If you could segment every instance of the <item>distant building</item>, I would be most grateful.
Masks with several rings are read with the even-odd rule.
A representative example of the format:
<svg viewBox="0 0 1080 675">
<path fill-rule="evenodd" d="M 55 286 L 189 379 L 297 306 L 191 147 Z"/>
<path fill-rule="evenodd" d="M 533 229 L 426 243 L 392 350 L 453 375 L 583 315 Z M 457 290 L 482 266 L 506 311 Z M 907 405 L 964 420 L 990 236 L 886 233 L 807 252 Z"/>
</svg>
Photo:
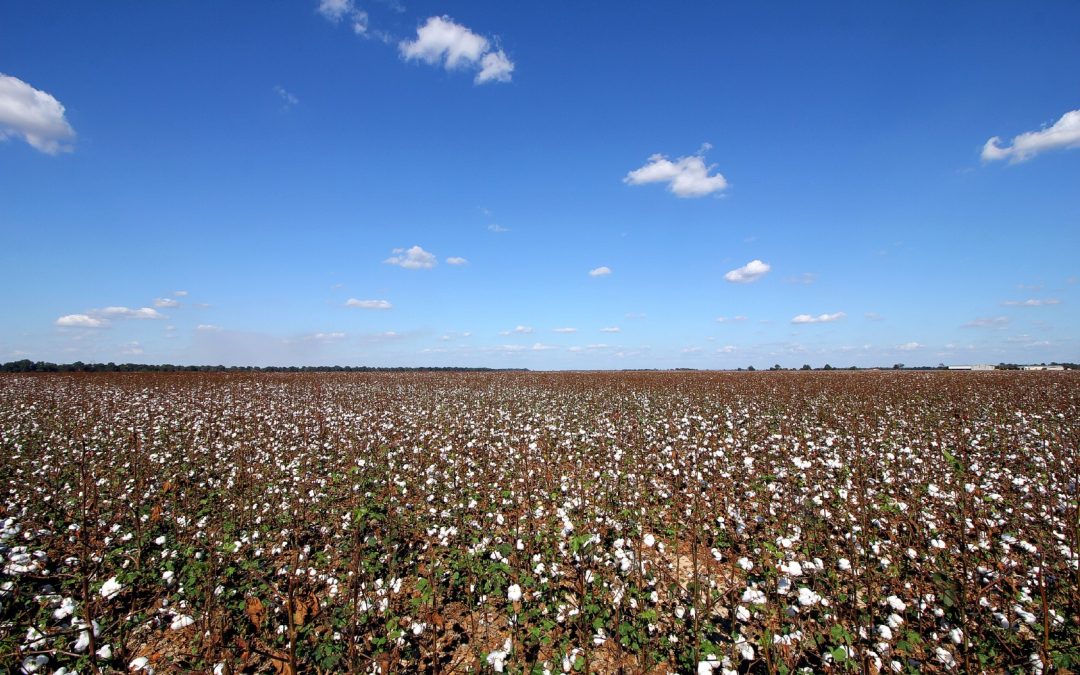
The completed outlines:
<svg viewBox="0 0 1080 675">
<path fill-rule="evenodd" d="M 1021 369 L 1027 371 L 1043 370 L 1056 371 L 1061 371 L 1065 369 L 1063 365 L 1025 365 L 1020 367 Z"/>
</svg>

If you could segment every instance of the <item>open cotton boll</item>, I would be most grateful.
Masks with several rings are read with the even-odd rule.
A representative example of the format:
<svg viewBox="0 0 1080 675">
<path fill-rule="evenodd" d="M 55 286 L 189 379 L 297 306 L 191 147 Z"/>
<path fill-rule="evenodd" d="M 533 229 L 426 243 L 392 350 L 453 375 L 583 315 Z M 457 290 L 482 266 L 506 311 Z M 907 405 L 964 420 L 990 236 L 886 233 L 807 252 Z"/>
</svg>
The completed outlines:
<svg viewBox="0 0 1080 675">
<path fill-rule="evenodd" d="M 106 599 L 110 599 L 116 596 L 121 591 L 123 587 L 117 580 L 115 576 L 107 580 L 100 589 L 100 595 Z"/>
<path fill-rule="evenodd" d="M 517 602 L 521 600 L 522 596 L 522 591 L 521 587 L 517 584 L 512 584 L 508 589 L 508 593 L 507 597 L 510 602 Z"/>
</svg>

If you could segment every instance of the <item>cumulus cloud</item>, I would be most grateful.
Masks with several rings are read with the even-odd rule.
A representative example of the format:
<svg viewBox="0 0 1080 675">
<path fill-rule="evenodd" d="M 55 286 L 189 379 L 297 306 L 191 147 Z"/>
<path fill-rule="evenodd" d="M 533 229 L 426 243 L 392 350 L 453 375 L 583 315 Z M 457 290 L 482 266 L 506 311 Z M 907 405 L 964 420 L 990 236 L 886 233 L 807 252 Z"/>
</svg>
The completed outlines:
<svg viewBox="0 0 1080 675">
<path fill-rule="evenodd" d="M 1060 299 L 1052 298 L 1048 298 L 1044 299 L 1009 300 L 1003 302 L 1004 305 L 1009 306 L 1032 307 L 1057 305 L 1062 303 Z"/>
<path fill-rule="evenodd" d="M 924 345 L 914 341 L 895 346 L 898 351 L 915 351 L 924 348 Z"/>
<path fill-rule="evenodd" d="M 816 316 L 808 314 L 801 314 L 796 316 L 791 319 L 791 323 L 796 324 L 807 324 L 831 322 L 839 320 L 846 316 L 844 312 L 838 312 L 830 314 L 821 314 Z"/>
<path fill-rule="evenodd" d="M 408 249 L 400 248 L 396 248 L 392 250 L 393 255 L 385 260 L 384 263 L 396 265 L 406 269 L 429 269 L 434 267 L 437 263 L 436 256 L 424 250 L 421 246 L 416 245 Z"/>
<path fill-rule="evenodd" d="M 281 85 L 275 85 L 274 91 L 282 100 L 285 109 L 289 109 L 295 106 L 299 103 L 299 99 L 293 94 L 286 90 Z"/>
<path fill-rule="evenodd" d="M 646 164 L 639 168 L 630 172 L 624 177 L 623 182 L 632 185 L 638 185 L 650 183 L 667 183 L 667 189 L 680 198 L 700 197 L 725 190 L 728 186 L 727 179 L 720 173 L 709 174 L 717 165 L 706 165 L 703 152 L 711 147 L 706 143 L 698 154 L 678 158 L 673 162 L 660 153 L 650 156 Z"/>
<path fill-rule="evenodd" d="M 978 317 L 962 325 L 966 328 L 1004 328 L 1008 326 L 1010 322 L 1010 318 L 1006 316 L 998 316 L 996 317 Z"/>
<path fill-rule="evenodd" d="M 518 334 L 531 334 L 534 332 L 534 328 L 529 326 L 519 325 L 514 328 L 513 330 L 503 331 L 499 334 L 503 335 Z"/>
<path fill-rule="evenodd" d="M 52 155 L 71 151 L 75 133 L 65 117 L 65 108 L 55 97 L 28 84 L 18 78 L 0 73 L 0 141 L 10 137 L 20 137 L 37 150 Z"/>
<path fill-rule="evenodd" d="M 433 65 L 442 65 L 446 70 L 465 69 L 479 70 L 473 81 L 477 84 L 492 82 L 509 82 L 515 66 L 502 49 L 493 49 L 488 39 L 455 22 L 448 16 L 432 16 L 422 25 L 418 27 L 415 40 L 405 40 L 399 43 L 399 50 L 405 60 L 418 60 Z"/>
<path fill-rule="evenodd" d="M 107 327 L 108 321 L 85 314 L 71 314 L 59 317 L 54 324 L 61 327 L 96 328 Z"/>
<path fill-rule="evenodd" d="M 733 353 L 737 350 L 736 346 L 732 345 L 726 345 L 722 347 L 716 349 L 717 353 Z"/>
<path fill-rule="evenodd" d="M 373 300 L 375 299 L 362 300 L 354 298 L 350 298 L 345 303 L 345 307 L 374 310 L 388 310 L 392 308 L 392 304 L 388 301 L 384 300 Z"/>
<path fill-rule="evenodd" d="M 132 341 L 122 345 L 120 350 L 122 355 L 129 356 L 138 356 L 144 354 L 144 350 L 140 343 L 136 341 Z"/>
<path fill-rule="evenodd" d="M 220 326 L 215 325 L 211 324 L 200 324 L 196 326 L 196 331 L 207 332 L 216 332 L 222 330 Z"/>
<path fill-rule="evenodd" d="M 106 317 L 115 318 L 142 320 L 156 320 L 165 319 L 166 317 L 153 308 L 145 307 L 135 309 L 119 306 L 112 306 L 96 311 Z"/>
<path fill-rule="evenodd" d="M 599 328 L 600 332 L 609 333 L 617 333 L 621 332 L 621 328 L 618 326 L 611 326 L 609 327 L 605 327 Z"/>
<path fill-rule="evenodd" d="M 175 308 L 180 306 L 180 302 L 174 299 L 168 298 L 156 298 L 154 302 L 155 307 L 162 308 Z"/>
<path fill-rule="evenodd" d="M 561 327 L 553 329 L 553 332 L 560 333 L 576 333 L 578 328 L 570 327 Z"/>
<path fill-rule="evenodd" d="M 346 335 L 344 332 L 330 332 L 328 333 L 318 332 L 312 334 L 306 335 L 303 339 L 310 342 L 328 343 L 337 342 L 345 339 Z"/>
<path fill-rule="evenodd" d="M 493 223 L 493 224 L 488 225 L 487 229 L 492 232 L 497 233 L 501 233 L 510 232 L 509 228 L 504 227 L 498 224 Z"/>
<path fill-rule="evenodd" d="M 609 267 L 605 266 L 600 266 L 589 271 L 589 275 L 593 277 L 606 276 L 610 275 L 612 271 Z"/>
<path fill-rule="evenodd" d="M 463 257 L 446 257 L 446 263 L 450 265 L 458 266 L 467 265 L 469 260 Z"/>
<path fill-rule="evenodd" d="M 755 281 L 763 276 L 770 271 L 771 265 L 756 259 L 749 262 L 743 266 L 729 271 L 723 276 L 727 281 L 735 283 L 749 283 Z"/>
<path fill-rule="evenodd" d="M 173 295 L 177 297 L 185 297 L 188 295 L 188 291 L 184 290 L 177 290 L 173 292 Z"/>
<path fill-rule="evenodd" d="M 741 315 L 737 315 L 732 317 L 722 316 L 718 316 L 715 320 L 720 323 L 733 322 L 740 322 L 745 321 L 748 317 Z"/>
<path fill-rule="evenodd" d="M 992 137 L 984 144 L 981 155 L 984 162 L 1008 159 L 1010 163 L 1018 163 L 1029 159 L 1043 152 L 1056 149 L 1080 147 L 1080 109 L 1067 112 L 1053 125 L 1036 131 L 1025 132 L 1013 138 L 1010 145 L 1002 146 L 1000 137 Z"/>
</svg>

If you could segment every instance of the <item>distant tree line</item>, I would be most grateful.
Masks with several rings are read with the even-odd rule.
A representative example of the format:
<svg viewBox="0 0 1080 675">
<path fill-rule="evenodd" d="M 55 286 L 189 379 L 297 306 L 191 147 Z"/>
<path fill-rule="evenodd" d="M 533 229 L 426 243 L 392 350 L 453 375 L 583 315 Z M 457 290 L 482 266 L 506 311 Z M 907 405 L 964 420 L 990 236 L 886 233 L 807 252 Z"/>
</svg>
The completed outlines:
<svg viewBox="0 0 1080 675">
<path fill-rule="evenodd" d="M 13 373 L 26 373 L 109 372 L 215 372 L 238 373 L 256 372 L 279 373 L 342 372 L 490 372 L 502 371 L 523 372 L 529 369 L 515 368 L 502 369 L 478 367 L 382 367 L 360 366 L 268 366 L 264 367 L 248 366 L 147 364 L 123 363 L 85 363 L 78 361 L 73 363 L 59 364 L 41 361 L 24 360 L 0 364 L 0 372 Z"/>
</svg>

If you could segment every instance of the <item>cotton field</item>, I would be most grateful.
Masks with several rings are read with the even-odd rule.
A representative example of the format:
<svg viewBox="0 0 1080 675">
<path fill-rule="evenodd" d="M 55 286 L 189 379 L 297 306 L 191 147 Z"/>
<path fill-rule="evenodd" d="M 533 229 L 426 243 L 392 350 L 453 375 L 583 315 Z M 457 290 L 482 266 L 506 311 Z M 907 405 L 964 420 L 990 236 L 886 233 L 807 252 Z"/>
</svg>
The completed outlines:
<svg viewBox="0 0 1080 675">
<path fill-rule="evenodd" d="M 810 373 L 100 374 L 8 376 L 0 379 L 0 668 L 12 672 L 311 672 L 697 673 L 1074 671 L 1080 667 L 1079 377 L 1066 373 Z"/>
</svg>

